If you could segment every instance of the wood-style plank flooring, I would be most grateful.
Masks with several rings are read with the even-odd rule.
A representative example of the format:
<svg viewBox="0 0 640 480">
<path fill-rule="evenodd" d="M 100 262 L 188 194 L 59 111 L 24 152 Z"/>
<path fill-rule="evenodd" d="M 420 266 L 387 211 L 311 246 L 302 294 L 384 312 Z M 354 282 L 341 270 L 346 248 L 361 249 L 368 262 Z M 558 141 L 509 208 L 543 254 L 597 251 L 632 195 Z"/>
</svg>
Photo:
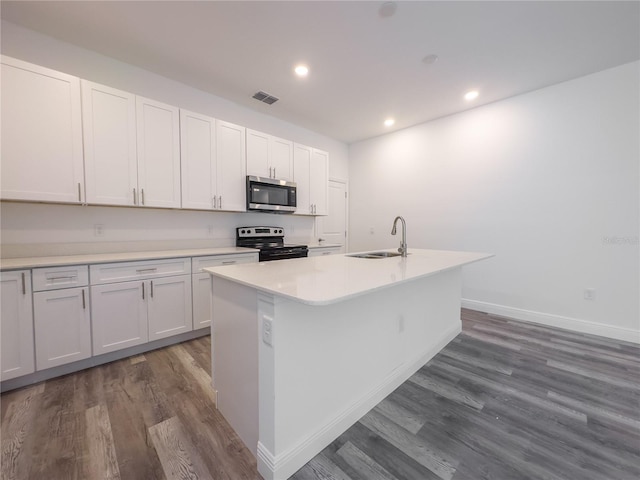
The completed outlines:
<svg viewBox="0 0 640 480">
<path fill-rule="evenodd" d="M 623 480 L 640 478 L 640 347 L 634 345 L 463 310 L 463 332 L 432 360 L 294 475 L 293 480 L 402 480 L 421 479 L 480 480 L 484 479 Z M 258 479 L 255 460 L 214 407 L 210 381 L 210 338 L 204 337 L 3 394 L 1 398 L 2 479 L 136 479 Z"/>
</svg>

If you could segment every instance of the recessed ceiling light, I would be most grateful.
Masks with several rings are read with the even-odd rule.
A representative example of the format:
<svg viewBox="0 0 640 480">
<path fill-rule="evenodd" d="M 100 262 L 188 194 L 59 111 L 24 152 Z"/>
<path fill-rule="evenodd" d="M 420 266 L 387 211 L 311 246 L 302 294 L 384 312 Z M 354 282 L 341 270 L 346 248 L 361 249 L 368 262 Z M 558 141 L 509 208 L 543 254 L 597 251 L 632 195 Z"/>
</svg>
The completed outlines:
<svg viewBox="0 0 640 480">
<path fill-rule="evenodd" d="M 303 65 L 297 65 L 294 70 L 296 74 L 297 75 L 301 77 L 306 77 L 308 74 L 309 70 L 307 66 Z"/>
<path fill-rule="evenodd" d="M 479 93 L 477 90 L 473 90 L 468 92 L 464 95 L 464 98 L 468 101 L 470 101 L 475 99 L 478 97 Z"/>
<path fill-rule="evenodd" d="M 393 126 L 395 124 L 395 120 L 393 118 L 389 118 L 384 121 L 384 125 L 388 127 Z"/>
<path fill-rule="evenodd" d="M 428 65 L 434 64 L 438 59 L 438 55 L 434 54 L 429 54 L 423 58 L 422 62 Z"/>
<path fill-rule="evenodd" d="M 397 8 L 397 6 L 395 2 L 390 1 L 388 2 L 384 2 L 380 8 L 379 9 L 379 15 L 384 18 L 393 16 Z"/>
</svg>

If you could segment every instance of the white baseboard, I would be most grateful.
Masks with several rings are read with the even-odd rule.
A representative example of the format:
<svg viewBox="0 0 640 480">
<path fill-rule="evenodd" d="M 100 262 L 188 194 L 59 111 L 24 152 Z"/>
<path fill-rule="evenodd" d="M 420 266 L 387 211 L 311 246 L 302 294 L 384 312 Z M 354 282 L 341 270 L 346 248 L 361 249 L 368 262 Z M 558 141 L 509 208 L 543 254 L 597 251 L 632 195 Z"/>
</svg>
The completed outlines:
<svg viewBox="0 0 640 480">
<path fill-rule="evenodd" d="M 262 443 L 258 442 L 257 454 L 258 470 L 266 480 L 286 480 L 328 445 L 355 423 L 370 410 L 398 387 L 423 366 L 461 332 L 461 325 L 457 324 L 443 334 L 438 343 L 417 357 L 402 364 L 366 395 L 335 417 L 321 429 L 313 433 L 296 445 L 276 457 Z"/>
<path fill-rule="evenodd" d="M 526 321 L 569 330 L 576 332 L 596 335 L 613 339 L 640 344 L 640 330 L 625 328 L 579 319 L 557 315 L 511 307 L 502 305 L 479 301 L 466 299 L 462 299 L 462 306 L 469 309 L 508 317 L 518 320 Z"/>
</svg>

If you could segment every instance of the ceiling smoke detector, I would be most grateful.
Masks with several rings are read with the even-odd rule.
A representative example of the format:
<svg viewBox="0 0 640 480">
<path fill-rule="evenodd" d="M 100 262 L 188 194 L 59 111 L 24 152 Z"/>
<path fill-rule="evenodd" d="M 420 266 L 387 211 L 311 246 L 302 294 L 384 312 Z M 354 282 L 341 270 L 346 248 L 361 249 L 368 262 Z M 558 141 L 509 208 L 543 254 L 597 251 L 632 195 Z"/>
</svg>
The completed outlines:
<svg viewBox="0 0 640 480">
<path fill-rule="evenodd" d="M 262 91 L 258 91 L 251 97 L 269 105 L 271 105 L 279 100 L 278 98 L 267 93 Z"/>
</svg>

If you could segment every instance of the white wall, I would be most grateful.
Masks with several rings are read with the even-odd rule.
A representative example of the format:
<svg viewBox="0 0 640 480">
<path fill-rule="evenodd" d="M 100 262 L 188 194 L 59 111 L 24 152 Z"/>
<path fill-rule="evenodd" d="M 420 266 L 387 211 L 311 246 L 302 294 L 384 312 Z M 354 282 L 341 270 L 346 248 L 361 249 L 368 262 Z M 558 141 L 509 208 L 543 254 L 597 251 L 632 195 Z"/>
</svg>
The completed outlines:
<svg viewBox="0 0 640 480">
<path fill-rule="evenodd" d="M 408 246 L 412 247 L 492 252 L 495 258 L 465 268 L 463 296 L 466 305 L 479 310 L 640 342 L 639 297 L 639 193 L 640 133 L 639 110 L 639 62 L 635 62 L 363 142 L 350 146 L 350 250 L 396 246 L 398 239 L 389 235 L 394 216 L 403 214 L 408 224 Z M 595 301 L 583 299 L 584 288 L 596 289 Z"/>
<path fill-rule="evenodd" d="M 286 226 L 295 239 L 312 241 L 315 234 L 314 220 L 310 217 L 200 212 L 106 207 L 86 207 L 38 204 L 22 204 L 2 202 L 1 209 L 2 245 L 20 244 L 19 252 L 25 252 L 24 245 L 34 244 L 41 251 L 47 243 L 119 242 L 185 239 L 212 241 L 226 245 L 233 244 L 233 227 L 260 223 Z M 1 40 L 2 54 L 13 57 L 164 102 L 328 151 L 330 160 L 330 178 L 348 180 L 348 148 L 346 144 L 269 116 L 142 69 L 58 40 L 2 20 Z M 93 224 L 105 224 L 105 235 L 99 238 L 94 235 Z M 4 248 L 3 254 L 12 252 L 13 248 Z M 209 224 L 213 230 L 213 235 L 209 233 Z"/>
</svg>

